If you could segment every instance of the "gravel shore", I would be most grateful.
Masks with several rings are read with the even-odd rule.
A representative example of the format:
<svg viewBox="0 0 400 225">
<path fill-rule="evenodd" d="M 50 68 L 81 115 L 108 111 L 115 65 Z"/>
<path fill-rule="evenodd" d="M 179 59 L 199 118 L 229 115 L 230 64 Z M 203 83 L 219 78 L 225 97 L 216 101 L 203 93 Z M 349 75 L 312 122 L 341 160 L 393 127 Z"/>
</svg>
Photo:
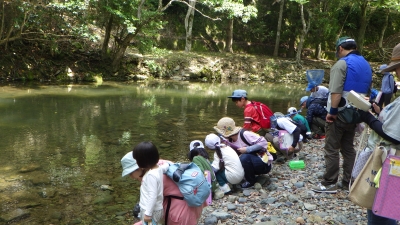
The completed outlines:
<svg viewBox="0 0 400 225">
<path fill-rule="evenodd" d="M 353 204 L 347 197 L 348 192 L 338 187 L 338 192 L 334 194 L 316 193 L 311 191 L 311 187 L 317 184 L 321 181 L 325 169 L 324 150 L 325 140 L 310 140 L 304 147 L 299 155 L 304 161 L 306 165 L 305 169 L 297 170 L 291 170 L 288 165 L 288 161 L 280 164 L 275 162 L 272 171 L 268 174 L 259 176 L 258 181 L 253 188 L 243 189 L 236 187 L 232 188 L 233 192 L 229 195 L 221 196 L 217 196 L 213 201 L 212 205 L 204 208 L 199 224 L 207 225 L 220 224 L 236 225 L 241 224 L 276 225 L 285 224 L 344 224 L 348 225 L 357 224 L 367 224 L 366 213 L 366 209 Z M 359 146 L 360 136 L 357 136 L 354 143 L 356 148 Z M 339 182 L 341 180 L 342 170 L 341 168 L 340 173 Z"/>
</svg>

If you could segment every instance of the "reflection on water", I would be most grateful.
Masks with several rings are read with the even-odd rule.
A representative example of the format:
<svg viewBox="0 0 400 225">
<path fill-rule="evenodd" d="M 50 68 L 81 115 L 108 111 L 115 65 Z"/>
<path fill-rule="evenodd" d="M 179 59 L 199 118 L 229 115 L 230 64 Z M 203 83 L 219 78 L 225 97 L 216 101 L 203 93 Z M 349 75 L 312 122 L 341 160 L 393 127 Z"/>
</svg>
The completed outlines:
<svg viewBox="0 0 400 225">
<path fill-rule="evenodd" d="M 229 116 L 234 118 L 238 126 L 242 124 L 243 109 L 239 109 L 227 98 L 234 89 L 247 89 L 250 99 L 265 102 L 272 110 L 284 112 L 291 106 L 298 107 L 299 98 L 306 94 L 302 86 L 291 86 L 271 84 L 255 85 L 190 83 L 185 82 L 137 83 L 104 83 L 100 86 L 92 86 L 88 85 L 0 87 L 0 138 L 0 223 L 23 224 L 132 224 L 132 219 L 127 212 L 131 210 L 138 199 L 139 183 L 127 178 L 121 178 L 120 158 L 140 141 L 151 140 L 158 146 L 162 158 L 177 161 L 185 161 L 190 141 L 196 139 L 203 140 L 208 133 L 213 132 L 213 127 L 222 116 Z"/>
</svg>

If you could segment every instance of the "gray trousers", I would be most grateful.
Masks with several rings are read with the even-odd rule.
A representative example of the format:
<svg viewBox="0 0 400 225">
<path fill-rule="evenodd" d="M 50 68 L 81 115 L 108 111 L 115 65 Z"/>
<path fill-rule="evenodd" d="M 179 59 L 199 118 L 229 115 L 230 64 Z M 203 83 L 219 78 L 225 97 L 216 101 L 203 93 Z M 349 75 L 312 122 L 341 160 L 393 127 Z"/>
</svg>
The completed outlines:
<svg viewBox="0 0 400 225">
<path fill-rule="evenodd" d="M 356 153 L 353 143 L 355 134 L 355 130 L 356 124 L 348 124 L 337 119 L 332 123 L 327 123 L 325 128 L 326 132 L 325 145 L 325 152 L 324 150 L 326 169 L 323 178 L 322 185 L 329 185 L 337 183 L 339 174 L 339 163 L 340 159 L 339 152 L 342 154 L 343 160 L 343 177 L 342 182 L 347 184 L 350 182 L 352 169 L 355 161 Z"/>
</svg>

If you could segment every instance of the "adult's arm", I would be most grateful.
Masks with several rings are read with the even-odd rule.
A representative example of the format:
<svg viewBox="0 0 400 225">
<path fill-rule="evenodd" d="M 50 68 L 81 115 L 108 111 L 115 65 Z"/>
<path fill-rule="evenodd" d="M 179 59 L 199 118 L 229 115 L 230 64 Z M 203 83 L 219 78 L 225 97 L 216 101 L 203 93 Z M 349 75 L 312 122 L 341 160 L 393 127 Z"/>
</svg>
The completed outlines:
<svg viewBox="0 0 400 225">
<path fill-rule="evenodd" d="M 383 123 L 374 117 L 371 113 L 360 110 L 359 109 L 359 113 L 362 121 L 364 122 L 373 130 L 380 136 L 386 140 L 396 145 L 400 144 L 400 141 L 393 138 L 389 136 L 385 133 L 384 132 L 382 126 L 383 128 Z"/>
</svg>

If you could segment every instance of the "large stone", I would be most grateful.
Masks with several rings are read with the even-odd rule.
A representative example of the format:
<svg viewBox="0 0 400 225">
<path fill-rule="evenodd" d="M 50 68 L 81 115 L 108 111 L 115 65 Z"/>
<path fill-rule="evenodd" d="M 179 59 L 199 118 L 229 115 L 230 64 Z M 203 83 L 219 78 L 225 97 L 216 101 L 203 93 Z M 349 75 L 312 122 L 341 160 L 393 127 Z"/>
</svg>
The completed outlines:
<svg viewBox="0 0 400 225">
<path fill-rule="evenodd" d="M 95 199 L 93 203 L 96 204 L 100 204 L 100 205 L 109 203 L 113 201 L 113 196 L 111 195 L 107 192 L 105 192 L 101 193 L 99 196 L 98 195 Z"/>
<path fill-rule="evenodd" d="M 232 215 L 226 212 L 217 211 L 213 211 L 215 212 L 212 212 L 211 216 L 213 216 L 217 218 L 219 220 L 224 220 L 232 218 Z"/>
<path fill-rule="evenodd" d="M 6 223 L 13 222 L 11 221 L 22 219 L 30 216 L 30 212 L 26 210 L 20 209 L 16 209 L 6 214 L 2 215 L 0 215 L 0 221 L 2 221 Z"/>
<path fill-rule="evenodd" d="M 310 211 L 314 210 L 318 207 L 316 205 L 307 203 L 304 203 L 305 210 L 306 209 Z"/>
<path fill-rule="evenodd" d="M 37 170 L 38 170 L 42 167 L 38 164 L 28 164 L 30 165 L 26 165 L 19 170 L 20 173 L 24 173 L 31 172 Z"/>
</svg>

